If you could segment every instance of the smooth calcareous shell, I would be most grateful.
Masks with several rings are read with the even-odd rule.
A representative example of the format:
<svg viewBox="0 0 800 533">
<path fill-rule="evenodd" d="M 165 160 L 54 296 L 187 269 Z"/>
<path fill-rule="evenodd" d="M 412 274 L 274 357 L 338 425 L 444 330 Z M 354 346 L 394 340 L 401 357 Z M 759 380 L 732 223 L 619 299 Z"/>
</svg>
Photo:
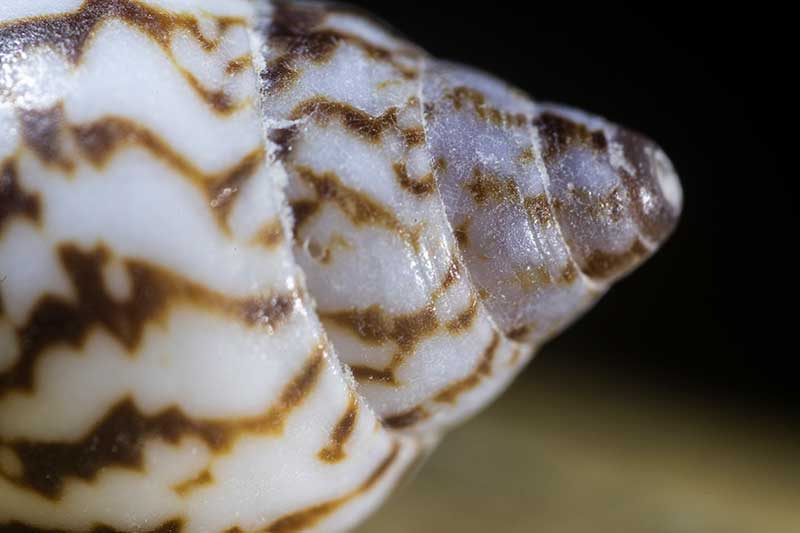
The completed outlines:
<svg viewBox="0 0 800 533">
<path fill-rule="evenodd" d="M 0 531 L 234 532 L 339 531 L 353 527 L 372 511 L 450 427 L 475 413 L 505 387 L 540 345 L 582 314 L 618 279 L 646 259 L 672 232 L 681 208 L 681 187 L 666 155 L 648 139 L 588 114 L 559 106 L 535 104 L 524 94 L 480 71 L 435 60 L 362 13 L 339 5 L 232 0 L 3 0 L 0 13 Z"/>
</svg>

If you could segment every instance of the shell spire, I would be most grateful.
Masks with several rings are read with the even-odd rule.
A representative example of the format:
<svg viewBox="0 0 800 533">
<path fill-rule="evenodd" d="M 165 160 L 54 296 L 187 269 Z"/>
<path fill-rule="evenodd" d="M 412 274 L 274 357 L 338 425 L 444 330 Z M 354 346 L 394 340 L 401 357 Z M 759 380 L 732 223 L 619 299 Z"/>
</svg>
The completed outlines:
<svg viewBox="0 0 800 533">
<path fill-rule="evenodd" d="M 480 71 L 436 60 L 361 12 L 336 4 L 309 2 L 141 0 L 5 0 L 0 10 L 0 505 L 0 530 L 156 532 L 342 531 L 355 526 L 374 509 L 450 428 L 483 408 L 506 387 L 542 344 L 588 309 L 614 282 L 650 255 L 672 232 L 681 208 L 681 187 L 666 155 L 646 138 L 575 110 L 536 103 L 525 94 Z"/>
<path fill-rule="evenodd" d="M 671 162 L 659 147 L 643 135 L 610 124 L 603 119 L 561 106 L 543 106 L 534 122 L 540 142 L 549 180 L 549 195 L 563 234 L 582 272 L 594 280 L 614 280 L 630 272 L 657 249 L 673 231 L 679 219 L 682 206 L 682 189 Z"/>
</svg>

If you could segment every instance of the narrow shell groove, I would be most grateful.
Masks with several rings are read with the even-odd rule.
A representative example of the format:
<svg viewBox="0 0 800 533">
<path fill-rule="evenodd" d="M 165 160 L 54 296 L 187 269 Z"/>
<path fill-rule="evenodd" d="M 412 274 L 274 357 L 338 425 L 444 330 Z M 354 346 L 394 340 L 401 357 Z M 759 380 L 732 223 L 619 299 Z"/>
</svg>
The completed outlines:
<svg viewBox="0 0 800 533">
<path fill-rule="evenodd" d="M 376 508 L 449 428 L 473 415 L 501 392 L 541 345 L 591 307 L 613 282 L 645 260 L 669 236 L 680 214 L 683 192 L 665 153 L 645 137 L 574 109 L 534 103 L 528 96 L 480 71 L 436 60 L 356 9 L 316 2 L 137 0 L 6 0 L 0 8 L 0 519 L 0 531 L 131 532 L 234 532 L 341 531 L 354 527 Z"/>
</svg>

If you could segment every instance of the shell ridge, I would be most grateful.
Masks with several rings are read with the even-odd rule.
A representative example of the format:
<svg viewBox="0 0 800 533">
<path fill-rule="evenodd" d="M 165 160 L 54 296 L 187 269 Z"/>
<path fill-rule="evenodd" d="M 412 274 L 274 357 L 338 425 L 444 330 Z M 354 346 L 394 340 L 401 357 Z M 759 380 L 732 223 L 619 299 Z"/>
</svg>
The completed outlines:
<svg viewBox="0 0 800 533">
<path fill-rule="evenodd" d="M 533 125 L 536 116 L 529 117 L 531 141 L 535 150 L 535 163 L 541 175 L 544 191 L 550 210 L 554 212 L 556 208 L 551 191 L 549 172 L 542 158 L 543 150 L 541 140 L 537 130 Z M 576 265 L 577 273 L 582 283 L 586 285 L 590 290 L 599 293 L 604 292 L 608 289 L 608 284 L 598 280 L 594 280 L 589 277 Z M 569 252 L 569 261 L 575 264 L 572 248 L 565 238 L 561 223 L 558 217 L 553 217 L 553 224 L 559 236 L 560 240 Z M 534 99 L 533 104 L 537 106 L 537 113 L 539 105 Z"/>
<path fill-rule="evenodd" d="M 344 531 L 368 516 L 451 428 L 477 413 L 503 391 L 546 340 L 587 311 L 610 285 L 654 253 L 676 221 L 683 197 L 676 173 L 662 151 L 646 138 L 588 113 L 543 103 L 483 71 L 437 59 L 360 10 L 329 2 L 269 0 L 49 0 L 36 6 L 26 0 L 0 0 L 0 68 L 0 386 L 0 527 L 46 531 Z"/>
</svg>

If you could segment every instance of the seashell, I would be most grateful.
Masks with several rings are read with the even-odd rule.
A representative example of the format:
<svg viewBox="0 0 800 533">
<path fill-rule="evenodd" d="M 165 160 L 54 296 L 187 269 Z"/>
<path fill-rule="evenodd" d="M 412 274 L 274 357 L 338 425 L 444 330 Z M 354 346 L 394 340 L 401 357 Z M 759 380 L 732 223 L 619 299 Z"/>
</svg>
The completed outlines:
<svg viewBox="0 0 800 533">
<path fill-rule="evenodd" d="M 578 110 L 534 103 L 526 95 L 480 71 L 436 60 L 358 11 L 337 5 L 198 0 L 5 0 L 0 10 L 0 529 L 6 531 L 271 532 L 348 530 L 370 513 L 452 426 L 469 417 L 499 394 L 542 344 L 587 310 L 617 280 L 650 256 L 672 231 L 681 210 L 681 187 L 666 155 L 648 139 Z"/>
</svg>

